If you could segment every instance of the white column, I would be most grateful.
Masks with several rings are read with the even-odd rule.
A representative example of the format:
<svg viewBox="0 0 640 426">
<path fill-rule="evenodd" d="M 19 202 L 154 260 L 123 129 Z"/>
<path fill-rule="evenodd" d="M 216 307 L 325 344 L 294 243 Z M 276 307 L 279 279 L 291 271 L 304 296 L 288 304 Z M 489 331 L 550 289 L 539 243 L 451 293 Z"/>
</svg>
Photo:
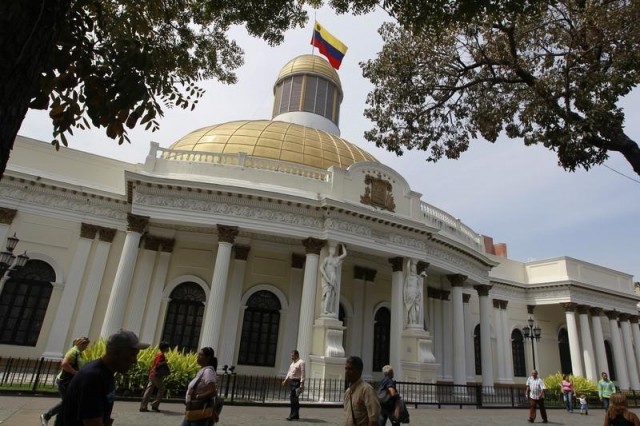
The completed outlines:
<svg viewBox="0 0 640 426">
<path fill-rule="evenodd" d="M 466 385 L 465 348 L 464 324 L 463 311 L 463 303 L 462 290 L 466 276 L 457 274 L 447 276 L 451 284 L 452 289 L 451 294 L 453 334 L 453 355 L 452 359 L 453 365 L 453 381 L 455 385 Z"/>
<path fill-rule="evenodd" d="M 156 266 L 144 318 L 141 336 L 142 342 L 155 342 L 156 333 L 158 329 L 162 331 L 165 322 L 160 320 L 159 316 L 162 311 L 162 303 L 163 293 L 165 288 L 169 264 L 175 242 L 173 239 L 163 239 L 160 245 L 160 252 L 157 259 Z"/>
<path fill-rule="evenodd" d="M 92 243 L 97 233 L 97 227 L 83 223 L 81 225 L 80 238 L 73 257 L 70 268 L 67 281 L 64 286 L 62 294 L 54 318 L 53 323 L 55 326 L 51 328 L 43 356 L 47 358 L 62 358 L 70 340 L 75 337 L 69 337 L 72 316 L 74 312 L 78 296 L 83 279 L 88 258 L 91 251 Z"/>
<path fill-rule="evenodd" d="M 363 344 L 363 316 L 365 299 L 364 301 L 364 284 L 366 272 L 365 268 L 354 266 L 353 289 L 353 315 L 351 323 L 349 325 L 349 355 L 354 355 L 362 357 L 363 353 L 362 342 Z"/>
<path fill-rule="evenodd" d="M 286 355 L 281 357 L 280 369 L 279 371 L 280 375 L 286 375 L 289 365 L 291 361 L 289 356 L 291 350 L 297 349 L 297 339 L 299 328 L 299 324 L 301 299 L 304 276 L 304 272 L 305 256 L 300 254 L 292 253 L 289 287 L 289 306 L 287 318 L 289 319 L 285 325 L 285 335 L 282 353 Z M 235 340 L 233 344 L 235 348 Z M 235 322 L 238 323 L 238 318 Z"/>
<path fill-rule="evenodd" d="M 390 365 L 394 367 L 395 378 L 400 381 L 403 379 L 400 353 L 402 346 L 402 332 L 404 328 L 404 314 L 403 291 L 403 270 L 404 258 L 400 257 L 388 259 L 392 266 L 391 301 L 390 348 Z"/>
<path fill-rule="evenodd" d="M 453 354 L 453 336 L 452 305 L 450 298 L 453 292 L 442 290 L 440 295 L 441 297 L 441 309 L 442 351 L 442 359 L 444 365 L 442 369 L 443 379 L 448 381 L 453 380 L 453 366 L 455 362 Z"/>
<path fill-rule="evenodd" d="M 241 311 L 242 293 L 245 278 L 247 261 L 250 249 L 250 246 L 244 246 L 236 245 L 234 248 L 234 266 L 227 294 L 227 301 L 224 314 L 224 332 L 222 336 L 222 342 L 220 356 L 218 357 L 220 365 L 235 365 L 235 354 L 239 320 L 240 320 L 239 313 Z M 289 327 L 289 323 L 294 323 L 297 321 L 285 321 L 285 330 L 284 349 L 288 355 L 290 350 L 294 349 L 291 342 L 287 340 L 287 336 L 286 331 Z M 293 301 L 290 301 L 288 312 L 291 316 L 288 318 L 295 318 L 298 316 L 293 315 Z M 284 360 L 290 362 L 289 356 L 282 356 Z"/>
<path fill-rule="evenodd" d="M 99 228 L 99 239 L 95 244 L 94 252 L 91 260 L 88 275 L 84 287 L 84 291 L 78 307 L 78 311 L 73 327 L 72 338 L 84 336 L 88 337 L 95 312 L 96 305 L 105 271 L 109 253 L 113 239 L 116 233 L 116 229 Z"/>
<path fill-rule="evenodd" d="M 125 328 L 136 333 L 139 337 L 141 329 L 144 313 L 147 306 L 147 301 L 159 246 L 157 239 L 151 236 L 149 237 L 145 236 L 143 243 L 143 249 L 139 256 L 136 269 L 133 276 L 131 294 L 125 320 Z"/>
<path fill-rule="evenodd" d="M 226 289 L 233 243 L 238 233 L 238 228 L 230 226 L 217 225 L 218 231 L 218 247 L 212 279 L 210 293 L 206 304 L 202 330 L 200 338 L 200 347 L 212 347 L 217 355 L 220 353 L 220 335 L 223 328 L 222 322 L 224 310 Z"/>
<path fill-rule="evenodd" d="M 438 372 L 439 378 L 445 378 L 445 364 L 448 364 L 444 358 L 443 329 L 443 315 L 441 295 L 442 293 L 440 289 L 429 287 L 427 290 L 427 296 L 431 302 L 430 310 L 432 329 L 431 331 L 433 340 L 434 355 L 438 363 L 439 367 Z"/>
<path fill-rule="evenodd" d="M 471 295 L 467 293 L 463 293 L 463 309 L 465 333 L 465 348 L 473 348 L 473 319 L 470 310 L 469 302 L 471 297 Z M 467 382 L 471 383 L 475 382 L 475 362 L 473 350 L 466 350 L 466 370 Z"/>
<path fill-rule="evenodd" d="M 572 372 L 574 376 L 584 376 L 582 361 L 582 353 L 580 349 L 580 345 L 578 332 L 576 323 L 575 310 L 577 306 L 575 303 L 563 303 L 562 305 L 565 311 L 565 316 L 567 328 L 572 366 Z"/>
<path fill-rule="evenodd" d="M 636 357 L 637 367 L 640 375 L 640 329 L 638 325 L 639 318 L 636 314 L 630 319 L 633 338 L 634 346 Z"/>
<path fill-rule="evenodd" d="M 628 371 L 625 358 L 625 354 L 618 324 L 618 317 L 619 313 L 615 311 L 606 311 L 605 313 L 609 320 L 611 334 L 613 346 L 613 351 L 616 373 L 616 379 L 621 390 L 629 390 L 630 386 L 628 378 Z"/>
<path fill-rule="evenodd" d="M 0 207 L 0 251 L 4 251 L 6 248 L 6 241 L 9 236 L 9 230 L 14 218 L 18 210 Z"/>
<path fill-rule="evenodd" d="M 506 363 L 505 370 L 506 371 L 505 380 L 508 383 L 513 383 L 514 379 L 513 372 L 514 372 L 511 340 L 511 336 L 509 324 L 508 311 L 507 309 L 508 301 L 502 301 L 501 304 L 502 329 L 504 334 L 505 342 Z"/>
<path fill-rule="evenodd" d="M 482 383 L 483 387 L 493 387 L 494 383 L 493 364 L 493 357 L 491 341 L 491 314 L 492 304 L 489 295 L 490 285 L 479 285 L 474 287 L 478 293 L 479 299 L 480 321 L 480 329 L 482 373 Z"/>
<path fill-rule="evenodd" d="M 594 349 L 591 337 L 591 331 L 589 319 L 589 306 L 578 306 L 578 310 L 580 327 L 580 331 L 582 346 L 582 357 L 584 362 L 586 378 L 597 383 L 599 379 L 597 369 Z"/>
<path fill-rule="evenodd" d="M 631 325 L 629 321 L 631 315 L 627 314 L 620 314 L 620 323 L 622 335 L 622 342 L 625 350 L 628 373 L 631 389 L 636 390 L 640 390 L 640 382 L 639 382 L 637 365 L 633 348 L 633 340 L 631 332 Z"/>
<path fill-rule="evenodd" d="M 362 357 L 364 366 L 363 373 L 363 380 L 372 380 L 373 353 L 374 327 L 374 317 L 373 313 L 375 296 L 374 291 L 374 284 L 377 271 L 370 269 L 366 269 L 364 280 L 364 303 L 363 312 L 362 353 Z"/>
<path fill-rule="evenodd" d="M 100 335 L 102 337 L 107 338 L 112 334 L 118 331 L 122 327 L 133 274 L 137 258 L 138 247 L 142 233 L 148 222 L 148 218 L 128 214 L 128 229 L 120 259 L 116 273 Z"/>
<path fill-rule="evenodd" d="M 511 351 L 507 350 L 505 333 L 503 329 L 503 322 L 501 306 L 502 300 L 493 299 L 493 314 L 494 326 L 496 337 L 496 339 L 497 375 L 497 381 L 504 382 L 506 377 L 507 358 L 511 357 Z M 484 352 L 483 354 L 483 360 L 484 358 Z"/>
<path fill-rule="evenodd" d="M 308 238 L 303 241 L 306 251 L 303 286 L 301 300 L 299 326 L 298 325 L 297 348 L 301 358 L 307 362 L 312 349 L 313 327 L 315 316 L 315 307 L 316 288 L 318 276 L 319 254 L 326 241 L 324 241 L 312 238 Z"/>
<path fill-rule="evenodd" d="M 597 377 L 600 377 L 601 372 L 609 372 L 604 341 L 601 319 L 602 308 L 590 308 L 593 336 L 593 340 L 595 348 L 596 360 L 598 373 Z"/>
</svg>

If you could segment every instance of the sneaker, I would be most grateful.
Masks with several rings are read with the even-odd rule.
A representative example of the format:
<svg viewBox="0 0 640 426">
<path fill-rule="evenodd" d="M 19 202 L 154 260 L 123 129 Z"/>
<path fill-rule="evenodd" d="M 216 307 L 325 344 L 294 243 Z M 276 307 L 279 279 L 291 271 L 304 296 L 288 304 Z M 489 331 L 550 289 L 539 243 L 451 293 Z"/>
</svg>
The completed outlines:
<svg viewBox="0 0 640 426">
<path fill-rule="evenodd" d="M 48 419 L 46 418 L 45 417 L 43 413 L 40 417 L 41 426 L 48 426 Z"/>
<path fill-rule="evenodd" d="M 151 409 L 156 412 L 160 412 L 160 411 L 159 407 L 153 406 L 151 406 Z"/>
</svg>

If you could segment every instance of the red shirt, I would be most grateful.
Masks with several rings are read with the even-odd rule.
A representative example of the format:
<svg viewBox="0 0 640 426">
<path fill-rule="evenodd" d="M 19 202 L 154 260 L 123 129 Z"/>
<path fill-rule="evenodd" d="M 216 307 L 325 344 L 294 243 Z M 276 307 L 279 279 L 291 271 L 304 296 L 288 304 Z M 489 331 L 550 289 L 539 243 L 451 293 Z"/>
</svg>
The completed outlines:
<svg viewBox="0 0 640 426">
<path fill-rule="evenodd" d="M 164 354 L 161 350 L 155 356 L 150 369 L 149 371 L 149 375 L 151 376 L 155 376 L 155 367 L 159 364 L 164 362 L 166 363 L 167 362 Z"/>
</svg>

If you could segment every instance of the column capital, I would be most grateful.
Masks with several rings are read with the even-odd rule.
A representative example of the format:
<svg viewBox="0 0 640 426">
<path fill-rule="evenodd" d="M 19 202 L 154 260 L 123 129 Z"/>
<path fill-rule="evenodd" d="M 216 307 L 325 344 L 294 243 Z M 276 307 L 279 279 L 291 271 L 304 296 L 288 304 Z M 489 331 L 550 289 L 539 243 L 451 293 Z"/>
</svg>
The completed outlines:
<svg viewBox="0 0 640 426">
<path fill-rule="evenodd" d="M 527 313 L 530 315 L 534 315 L 534 312 L 536 305 L 527 305 Z"/>
<path fill-rule="evenodd" d="M 247 261 L 248 257 L 251 247 L 247 245 L 234 245 L 234 256 L 235 260 Z"/>
<path fill-rule="evenodd" d="M 110 228 L 100 227 L 98 237 L 99 235 L 99 240 L 104 242 L 111 243 L 112 243 L 115 236 L 117 232 L 117 230 L 113 228 Z"/>
<path fill-rule="evenodd" d="M 469 303 L 471 296 L 471 294 L 467 293 L 463 293 L 463 303 Z"/>
<path fill-rule="evenodd" d="M 174 249 L 175 243 L 175 239 L 173 238 L 164 238 L 158 237 L 159 243 L 159 249 L 161 252 L 168 253 L 172 253 Z"/>
<path fill-rule="evenodd" d="M 233 244 L 235 240 L 235 237 L 239 234 L 239 230 L 237 226 L 230 226 L 218 224 L 217 226 L 218 238 L 218 242 L 223 242 Z"/>
<path fill-rule="evenodd" d="M 633 315 L 632 315 L 628 313 L 622 313 L 620 314 L 619 315 L 619 320 L 622 321 L 630 321 L 630 320 Z"/>
<path fill-rule="evenodd" d="M 305 264 L 306 258 L 306 257 L 307 256 L 296 253 L 292 253 L 291 260 L 291 267 L 295 269 L 303 269 Z"/>
<path fill-rule="evenodd" d="M 499 309 L 501 308 L 501 304 L 499 299 L 494 299 L 492 300 L 494 309 Z"/>
<path fill-rule="evenodd" d="M 620 314 L 618 311 L 614 310 L 607 310 L 609 311 L 604 311 L 604 313 L 610 321 L 611 320 L 617 320 Z"/>
<path fill-rule="evenodd" d="M 318 239 L 310 237 L 303 240 L 302 243 L 306 250 L 306 254 L 314 254 L 319 255 L 321 250 L 325 245 L 327 241 Z"/>
<path fill-rule="evenodd" d="M 160 238 L 149 234 L 146 234 L 144 238 L 143 247 L 145 250 L 158 251 L 160 246 Z"/>
<path fill-rule="evenodd" d="M 591 307 L 590 309 L 590 313 L 592 317 L 597 317 L 601 316 L 603 312 L 603 308 L 599 307 Z"/>
<path fill-rule="evenodd" d="M 393 257 L 393 258 L 389 258 L 388 261 L 391 264 L 392 268 L 392 272 L 402 272 L 403 270 L 404 257 Z"/>
<path fill-rule="evenodd" d="M 565 312 L 575 312 L 578 306 L 578 304 L 576 303 L 568 302 L 566 303 L 562 303 L 560 304 L 563 308 Z"/>
<path fill-rule="evenodd" d="M 15 217 L 17 213 L 17 209 L 4 208 L 0 207 L 0 224 L 3 224 L 10 225 Z"/>
<path fill-rule="evenodd" d="M 475 285 L 474 288 L 477 292 L 479 297 L 487 297 L 491 288 L 491 286 L 489 285 Z"/>
<path fill-rule="evenodd" d="M 632 324 L 638 324 L 639 322 L 640 316 L 636 315 L 632 315 L 629 320 Z"/>
<path fill-rule="evenodd" d="M 590 312 L 591 307 L 587 305 L 578 305 L 577 308 L 577 312 L 582 315 L 588 315 Z"/>
<path fill-rule="evenodd" d="M 149 221 L 149 217 L 145 216 L 140 216 L 129 213 L 127 215 L 127 230 L 132 232 L 143 233 Z"/>
<path fill-rule="evenodd" d="M 99 228 L 98 226 L 85 223 L 81 223 L 80 237 L 83 238 L 93 240 L 98 232 Z"/>
<path fill-rule="evenodd" d="M 446 276 L 452 287 L 463 287 L 465 282 L 466 281 L 468 277 L 464 275 L 460 274 L 451 274 Z"/>
</svg>

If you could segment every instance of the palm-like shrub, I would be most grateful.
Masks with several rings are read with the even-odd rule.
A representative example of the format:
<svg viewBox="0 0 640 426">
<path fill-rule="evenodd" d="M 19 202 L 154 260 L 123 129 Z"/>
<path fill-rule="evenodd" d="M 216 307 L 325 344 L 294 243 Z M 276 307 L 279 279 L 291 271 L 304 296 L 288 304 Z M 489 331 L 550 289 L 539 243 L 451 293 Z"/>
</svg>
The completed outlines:
<svg viewBox="0 0 640 426">
<path fill-rule="evenodd" d="M 597 390 L 597 384 L 594 382 L 584 377 L 569 375 L 569 379 L 573 384 L 575 395 L 578 396 L 582 394 L 589 395 L 593 393 Z M 555 397 L 557 398 L 561 398 L 561 385 L 563 373 L 558 372 L 544 378 L 544 382 L 547 389 L 545 392 L 547 399 Z"/>
</svg>

